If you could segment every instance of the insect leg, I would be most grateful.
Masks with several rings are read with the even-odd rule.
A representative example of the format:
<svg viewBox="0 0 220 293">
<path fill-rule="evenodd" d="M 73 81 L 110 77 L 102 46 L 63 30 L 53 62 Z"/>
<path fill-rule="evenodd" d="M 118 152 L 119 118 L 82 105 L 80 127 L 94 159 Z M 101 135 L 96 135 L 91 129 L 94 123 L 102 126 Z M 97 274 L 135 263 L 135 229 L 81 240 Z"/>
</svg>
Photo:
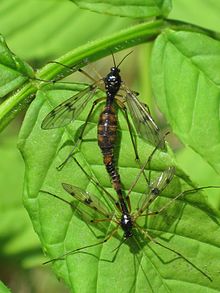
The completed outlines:
<svg viewBox="0 0 220 293">
<path fill-rule="evenodd" d="M 117 207 L 119 211 L 121 211 L 120 206 L 113 196 L 98 182 L 95 178 L 86 172 L 86 171 L 78 161 L 76 158 L 73 158 L 76 163 L 80 168 L 83 172 L 93 184 L 102 190 L 109 198 L 113 204 Z"/>
<path fill-rule="evenodd" d="M 97 82 L 97 80 L 96 80 L 90 75 L 85 71 L 83 69 L 79 68 L 78 71 L 83 74 L 87 77 L 94 82 Z"/>
<path fill-rule="evenodd" d="M 52 193 L 48 191 L 42 190 L 40 190 L 38 191 L 49 195 L 52 196 L 57 199 L 64 202 L 65 203 L 69 205 L 70 205 L 71 209 L 72 207 L 72 206 L 71 202 L 68 201 L 60 197 L 55 194 Z"/>
<path fill-rule="evenodd" d="M 157 150 L 160 149 L 161 146 L 164 142 L 165 144 L 165 138 L 169 133 L 169 131 L 165 133 L 160 139 L 152 152 L 148 158 L 148 159 L 144 165 L 144 166 L 148 166 L 149 172 L 148 179 L 149 185 L 151 181 L 151 172 L 152 172 L 151 168 L 150 164 L 151 166 L 151 162 L 154 155 Z"/>
<path fill-rule="evenodd" d="M 118 105 L 124 113 L 125 114 L 125 118 L 127 123 L 130 136 L 134 151 L 135 155 L 135 160 L 139 162 L 140 161 L 136 145 L 135 140 L 132 133 L 132 128 L 128 115 L 127 111 L 127 107 L 118 99 L 116 99 Z"/>
<path fill-rule="evenodd" d="M 138 153 L 138 152 L 134 137 L 132 133 L 132 128 L 128 115 L 127 111 L 127 107 L 118 99 L 116 99 L 118 105 L 121 109 L 124 112 L 126 121 L 128 126 L 129 133 L 131 140 L 135 155 L 135 160 L 139 165 L 140 169 L 142 167 Z M 147 183 L 148 184 L 149 184 L 149 180 L 146 175 L 143 169 L 142 173 Z"/>
<path fill-rule="evenodd" d="M 211 277 L 203 271 L 197 266 L 193 263 L 187 258 L 179 252 L 174 249 L 171 248 L 159 242 L 152 237 L 150 235 L 146 229 L 144 229 L 141 227 L 136 223 L 135 224 L 138 229 L 143 235 L 145 239 L 147 238 L 154 243 L 174 253 L 180 257 L 188 263 L 194 268 L 198 271 L 208 279 L 210 280 L 208 281 L 212 281 Z"/>
<path fill-rule="evenodd" d="M 52 259 L 43 263 L 43 264 L 47 264 L 58 260 L 63 260 L 63 258 L 67 256 L 78 252 L 85 249 L 93 247 L 104 244 L 105 243 L 117 232 L 119 225 L 118 223 L 117 226 L 107 235 L 103 241 L 93 244 L 82 247 L 68 252 L 64 254 L 57 258 Z"/>
<path fill-rule="evenodd" d="M 47 63 L 52 63 L 57 64 L 64 67 L 65 68 L 66 68 L 71 72 L 69 73 L 73 73 L 77 71 L 73 69 L 75 68 L 73 67 L 77 67 L 77 65 L 72 67 L 61 63 L 57 61 L 51 61 Z M 87 77 L 94 82 L 97 82 L 97 80 L 96 80 L 90 75 L 85 71 L 83 69 L 79 68 L 76 70 L 83 74 Z"/>
<path fill-rule="evenodd" d="M 150 182 L 150 170 L 151 172 L 149 165 L 150 167 L 150 163 L 152 159 L 152 158 L 157 150 L 160 144 L 161 144 L 161 140 L 149 156 L 148 158 L 143 165 L 140 170 L 138 174 L 132 184 L 128 192 L 127 193 L 127 197 L 130 196 L 131 193 L 133 189 L 137 183 L 145 168 L 148 168 L 149 170 L 149 175 L 148 182 Z M 164 138 L 165 137 L 161 138 L 164 139 Z M 167 135 L 166 133 L 165 135 Z"/>
<path fill-rule="evenodd" d="M 158 210 L 157 211 L 153 211 L 146 214 L 142 214 L 141 216 L 152 215 L 156 215 L 161 213 L 165 210 L 179 198 L 179 197 L 184 196 L 187 194 L 194 193 L 194 192 L 206 189 L 215 188 L 220 188 L 220 186 L 204 186 L 206 187 L 201 187 L 188 190 L 186 190 L 182 192 L 181 192 L 173 198 L 170 200 L 169 200 L 167 204 L 166 204 Z"/>
<path fill-rule="evenodd" d="M 91 108 L 88 114 L 84 124 L 82 128 L 79 136 L 76 143 L 75 144 L 73 148 L 67 157 L 57 168 L 59 171 L 62 170 L 62 169 L 72 156 L 77 146 L 78 148 L 83 139 L 83 135 L 88 122 L 92 114 L 94 109 L 98 103 L 106 99 L 103 96 L 102 98 L 96 99 L 93 103 Z"/>
</svg>

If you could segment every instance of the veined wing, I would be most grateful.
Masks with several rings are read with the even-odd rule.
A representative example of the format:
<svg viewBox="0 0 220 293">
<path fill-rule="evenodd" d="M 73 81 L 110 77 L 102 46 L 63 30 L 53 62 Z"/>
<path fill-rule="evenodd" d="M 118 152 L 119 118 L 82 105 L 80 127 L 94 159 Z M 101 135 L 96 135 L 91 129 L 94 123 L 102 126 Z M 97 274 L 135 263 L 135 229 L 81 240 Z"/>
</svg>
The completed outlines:
<svg viewBox="0 0 220 293">
<path fill-rule="evenodd" d="M 173 166 L 171 166 L 161 173 L 160 176 L 155 179 L 150 186 L 150 193 L 155 196 L 154 197 L 160 194 L 162 194 L 161 193 L 171 181 L 172 180 L 175 173 L 175 167 Z"/>
<path fill-rule="evenodd" d="M 109 211 L 105 205 L 94 195 L 93 195 L 90 193 L 81 189 L 81 188 L 69 184 L 63 183 L 62 184 L 63 188 L 71 195 L 76 199 L 88 207 L 92 209 L 98 213 L 105 216 L 107 218 L 111 218 L 111 215 Z"/>
<path fill-rule="evenodd" d="M 76 94 L 63 102 L 53 109 L 44 119 L 41 125 L 42 130 L 43 129 L 49 129 L 58 128 L 64 126 L 68 124 L 73 120 L 76 119 L 83 110 L 90 99 L 92 98 L 96 91 L 97 87 L 95 84 L 89 86 L 85 89 Z"/>
<path fill-rule="evenodd" d="M 165 143 L 163 139 L 160 134 L 160 130 L 154 121 L 149 112 L 148 108 L 144 104 L 139 101 L 135 93 L 130 90 L 127 86 L 123 85 L 124 89 L 126 93 L 126 101 L 130 112 L 132 117 L 133 122 L 135 126 L 137 132 L 140 136 L 142 138 L 147 141 L 154 146 L 158 146 L 159 148 L 164 149 L 165 147 Z"/>
<path fill-rule="evenodd" d="M 171 181 L 175 173 L 175 167 L 171 166 L 160 174 L 150 185 L 150 189 L 148 195 L 149 196 L 144 197 L 144 198 L 138 209 L 137 214 L 138 216 L 142 214 L 150 205 L 161 193 L 167 186 Z"/>
</svg>

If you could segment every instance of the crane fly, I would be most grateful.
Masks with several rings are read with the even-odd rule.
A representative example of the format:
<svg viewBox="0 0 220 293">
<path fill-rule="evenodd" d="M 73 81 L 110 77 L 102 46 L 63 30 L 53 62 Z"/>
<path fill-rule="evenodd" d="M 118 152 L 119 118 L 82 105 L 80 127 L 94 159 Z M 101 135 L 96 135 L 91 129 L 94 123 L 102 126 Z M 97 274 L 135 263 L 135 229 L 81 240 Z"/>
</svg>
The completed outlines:
<svg viewBox="0 0 220 293">
<path fill-rule="evenodd" d="M 98 225 L 104 222 L 108 222 L 114 225 L 114 228 L 105 236 L 104 240 L 75 249 L 66 253 L 61 256 L 50 260 L 45 263 L 61 260 L 65 257 L 88 249 L 99 245 L 103 245 L 116 235 L 120 228 L 123 232 L 123 240 L 122 238 L 119 245 L 116 249 L 120 248 L 122 244 L 127 243 L 129 239 L 136 238 L 134 231 L 138 231 L 143 238 L 174 253 L 188 263 L 207 278 L 211 280 L 210 276 L 208 275 L 197 266 L 179 252 L 163 244 L 152 237 L 147 229 L 138 223 L 138 220 L 142 217 L 155 216 L 162 213 L 179 198 L 203 189 L 215 188 L 219 188 L 219 186 L 209 186 L 196 188 L 183 191 L 170 199 L 162 206 L 156 210 L 150 210 L 152 204 L 160 198 L 162 191 L 164 191 L 173 179 L 175 172 L 175 167 L 171 166 L 166 169 L 150 183 L 149 187 L 147 192 L 143 194 L 141 199 L 136 209 L 132 210 L 131 206 L 127 204 L 127 199 L 122 198 L 118 203 L 112 196 L 108 198 L 114 205 L 113 209 L 107 205 L 98 197 L 90 192 L 84 190 L 79 187 L 66 183 L 62 183 L 64 190 L 76 200 L 74 202 L 70 202 L 61 198 L 50 192 L 41 190 L 41 192 L 48 194 L 63 201 L 71 206 L 77 213 L 79 217 L 90 225 L 94 224 Z M 126 198 L 130 197 L 132 191 L 143 171 L 149 163 L 149 158 L 143 166 L 131 187 L 127 193 Z M 82 209 L 78 208 L 77 202 L 82 204 L 86 212 Z M 94 184 L 99 186 L 98 181 Z M 109 196 L 109 194 L 106 190 L 106 194 Z M 76 162 L 78 161 L 74 158 Z"/>
<path fill-rule="evenodd" d="M 164 143 L 161 139 L 159 128 L 154 121 L 146 104 L 139 101 L 137 97 L 137 93 L 129 89 L 121 79 L 119 67 L 124 60 L 131 52 L 120 61 L 120 63 L 116 66 L 114 55 L 113 58 L 114 65 L 106 76 L 96 81 L 85 89 L 76 94 L 60 104 L 51 111 L 44 119 L 41 125 L 42 129 L 52 129 L 62 127 L 77 119 L 77 118 L 83 110 L 88 102 L 93 98 L 98 89 L 102 89 L 105 88 L 106 94 L 105 100 L 107 105 L 112 100 L 116 101 L 121 109 L 127 113 L 127 109 L 124 104 L 126 102 L 131 114 L 134 125 L 138 134 L 142 138 L 154 146 L 156 146 L 160 141 L 160 148 L 164 149 Z M 122 103 L 117 95 L 120 88 L 124 93 Z M 92 77 L 82 69 L 77 69 L 82 73 L 94 81 L 94 78 Z M 90 112 L 92 112 L 94 107 L 103 100 L 98 100 L 93 102 L 92 108 Z M 62 66 L 69 68 L 70 70 L 72 68 L 60 63 L 55 62 Z M 87 122 L 92 113 L 89 114 L 86 120 Z"/>
<path fill-rule="evenodd" d="M 123 197 L 120 176 L 115 165 L 114 151 L 117 138 L 117 122 L 116 103 L 123 112 L 124 112 L 136 158 L 139 163 L 139 158 L 132 132 L 132 127 L 128 117 L 126 103 L 130 111 L 133 122 L 137 132 L 143 139 L 155 146 L 159 146 L 163 150 L 165 146 L 164 140 L 161 138 L 159 129 L 150 114 L 148 107 L 139 101 L 135 92 L 130 90 L 121 79 L 119 66 L 123 61 L 131 52 L 122 59 L 120 63 L 116 66 L 115 60 L 113 55 L 114 65 L 106 76 L 93 83 L 86 88 L 55 107 L 44 119 L 41 125 L 42 129 L 51 129 L 65 126 L 78 117 L 88 103 L 95 95 L 100 88 L 104 88 L 107 97 L 96 99 L 93 103 L 79 135 L 79 138 L 70 154 L 62 164 L 57 168 L 61 169 L 66 163 L 72 155 L 77 145 L 82 141 L 84 132 L 87 124 L 97 104 L 101 102 L 105 101 L 105 106 L 99 117 L 98 127 L 98 144 L 103 155 L 103 161 L 114 188 L 118 194 L 119 200 Z M 93 80 L 95 80 L 81 69 L 80 69 L 80 71 Z M 123 92 L 123 97 L 119 96 L 119 90 Z"/>
</svg>

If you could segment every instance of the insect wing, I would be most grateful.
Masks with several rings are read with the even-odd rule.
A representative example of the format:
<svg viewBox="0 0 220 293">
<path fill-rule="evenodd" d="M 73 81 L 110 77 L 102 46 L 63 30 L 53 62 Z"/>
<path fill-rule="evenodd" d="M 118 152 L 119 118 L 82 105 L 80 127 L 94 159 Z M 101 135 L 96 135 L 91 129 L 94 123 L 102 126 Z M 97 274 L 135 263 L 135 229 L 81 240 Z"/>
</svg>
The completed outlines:
<svg viewBox="0 0 220 293">
<path fill-rule="evenodd" d="M 164 149 L 165 148 L 165 144 L 163 139 L 162 139 L 160 135 L 160 131 L 150 114 L 149 111 L 145 105 L 139 101 L 135 93 L 130 90 L 125 86 L 124 86 L 126 93 L 126 100 L 129 110 L 131 114 L 134 125 L 138 134 L 144 139 L 154 146 L 158 146 L 159 148 Z"/>
<path fill-rule="evenodd" d="M 62 184 L 63 188 L 71 195 L 76 199 L 88 207 L 92 209 L 100 214 L 106 216 L 104 217 L 108 218 L 110 213 L 109 212 L 106 206 L 94 195 L 93 195 L 90 193 L 81 189 L 81 188 L 69 184 L 63 183 Z"/>
<path fill-rule="evenodd" d="M 66 100 L 53 109 L 44 119 L 41 125 L 42 130 L 43 129 L 49 129 L 58 128 L 64 126 L 68 124 L 73 120 L 76 119 L 83 110 L 88 102 L 93 96 L 96 92 L 97 86 L 93 85 L 91 85 L 86 88 L 75 95 Z"/>
<path fill-rule="evenodd" d="M 139 205 L 138 211 L 137 212 L 137 216 L 138 216 L 143 213 L 146 209 L 148 209 L 150 205 L 161 193 L 168 185 L 171 181 L 175 173 L 175 167 L 171 166 L 173 167 L 170 167 L 163 172 L 162 172 L 160 176 L 155 179 L 150 185 L 150 190 L 148 196 L 144 195 L 142 199 L 142 201 Z"/>
<path fill-rule="evenodd" d="M 155 197 L 157 192 L 158 196 L 166 187 L 171 181 L 175 173 L 175 167 L 172 166 L 170 167 L 161 173 L 161 175 L 154 180 L 150 186 L 151 194 L 154 194 L 155 192 Z"/>
</svg>

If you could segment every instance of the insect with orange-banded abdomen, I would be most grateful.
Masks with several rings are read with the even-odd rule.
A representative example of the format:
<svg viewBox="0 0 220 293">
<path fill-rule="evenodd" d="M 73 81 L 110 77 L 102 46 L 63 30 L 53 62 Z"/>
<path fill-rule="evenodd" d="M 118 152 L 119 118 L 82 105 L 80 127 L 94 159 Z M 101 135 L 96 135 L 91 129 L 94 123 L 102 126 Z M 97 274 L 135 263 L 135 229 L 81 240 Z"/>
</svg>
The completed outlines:
<svg viewBox="0 0 220 293">
<path fill-rule="evenodd" d="M 132 131 L 132 129 L 127 112 L 127 108 L 124 103 L 126 102 L 131 113 L 131 116 L 138 134 L 144 139 L 156 146 L 159 145 L 160 148 L 164 149 L 164 142 L 160 135 L 159 129 L 152 118 L 147 107 L 137 99 L 137 94 L 129 89 L 123 82 L 120 75 L 120 71 L 119 67 L 122 62 L 127 56 L 127 54 L 116 67 L 114 56 L 113 57 L 114 65 L 106 76 L 107 77 L 102 78 L 62 103 L 52 110 L 45 118 L 42 123 L 42 129 L 48 129 L 61 127 L 66 125 L 78 117 L 86 105 L 96 93 L 97 89 L 104 86 L 106 95 L 107 97 L 96 99 L 93 103 L 85 122 L 82 128 L 78 139 L 72 151 L 66 159 L 58 168 L 61 169 L 66 163 L 72 155 L 76 147 L 82 140 L 86 126 L 97 104 L 105 100 L 105 106 L 99 117 L 98 128 L 98 144 L 103 155 L 103 160 L 114 187 L 118 195 L 119 200 L 123 197 L 120 176 L 115 165 L 114 151 L 117 138 L 117 131 L 118 129 L 117 120 L 118 122 L 115 104 L 124 112 L 135 153 L 136 160 L 140 163 L 138 153 Z M 123 100 L 120 99 L 119 90 L 124 92 Z M 90 77 L 90 76 L 81 69 L 79 71 Z M 93 81 L 95 80 L 91 77 Z"/>
<path fill-rule="evenodd" d="M 86 191 L 76 186 L 65 183 L 62 184 L 65 191 L 74 198 L 73 202 L 66 201 L 70 206 L 79 216 L 84 221 L 88 224 L 100 226 L 102 222 L 111 223 L 109 231 L 106 229 L 106 235 L 102 241 L 97 242 L 71 250 L 65 254 L 51 260 L 54 261 L 62 259 L 66 256 L 80 252 L 90 253 L 90 248 L 96 246 L 100 246 L 107 242 L 112 238 L 117 235 L 118 231 L 123 230 L 123 238 L 117 246 L 116 251 L 123 243 L 130 243 L 129 239 L 133 239 L 136 243 L 138 240 L 137 235 L 141 235 L 147 240 L 172 252 L 186 261 L 206 277 L 210 279 L 208 275 L 179 252 L 173 249 L 154 238 L 154 231 L 150 225 L 150 227 L 143 225 L 143 221 L 140 222 L 141 218 L 146 221 L 149 216 L 156 216 L 153 218 L 156 218 L 158 214 L 163 214 L 164 211 L 182 197 L 200 190 L 202 189 L 213 188 L 213 186 L 202 187 L 184 191 L 172 196 L 172 198 L 166 198 L 166 201 L 162 201 L 163 205 L 156 205 L 156 210 L 153 204 L 160 199 L 162 191 L 164 191 L 173 179 L 175 172 L 175 167 L 169 167 L 158 176 L 154 177 L 147 192 L 143 194 L 142 199 L 137 206 L 132 204 L 132 208 L 129 208 L 126 200 L 122 200 L 118 205 L 109 196 L 109 200 L 113 203 L 115 208 L 112 208 L 105 204 L 104 201 L 93 193 Z M 127 197 L 133 196 L 131 192 L 138 179 L 138 175 L 127 193 Z M 85 237 L 82 237 L 82 241 L 85 241 Z M 166 218 L 170 215 L 167 213 Z M 81 210 L 81 206 L 85 208 Z M 95 214 L 91 213 L 95 210 Z M 156 225 L 155 227 L 160 231 Z M 142 173 L 143 169 L 139 172 Z M 216 186 L 215 188 L 220 188 Z"/>
</svg>

